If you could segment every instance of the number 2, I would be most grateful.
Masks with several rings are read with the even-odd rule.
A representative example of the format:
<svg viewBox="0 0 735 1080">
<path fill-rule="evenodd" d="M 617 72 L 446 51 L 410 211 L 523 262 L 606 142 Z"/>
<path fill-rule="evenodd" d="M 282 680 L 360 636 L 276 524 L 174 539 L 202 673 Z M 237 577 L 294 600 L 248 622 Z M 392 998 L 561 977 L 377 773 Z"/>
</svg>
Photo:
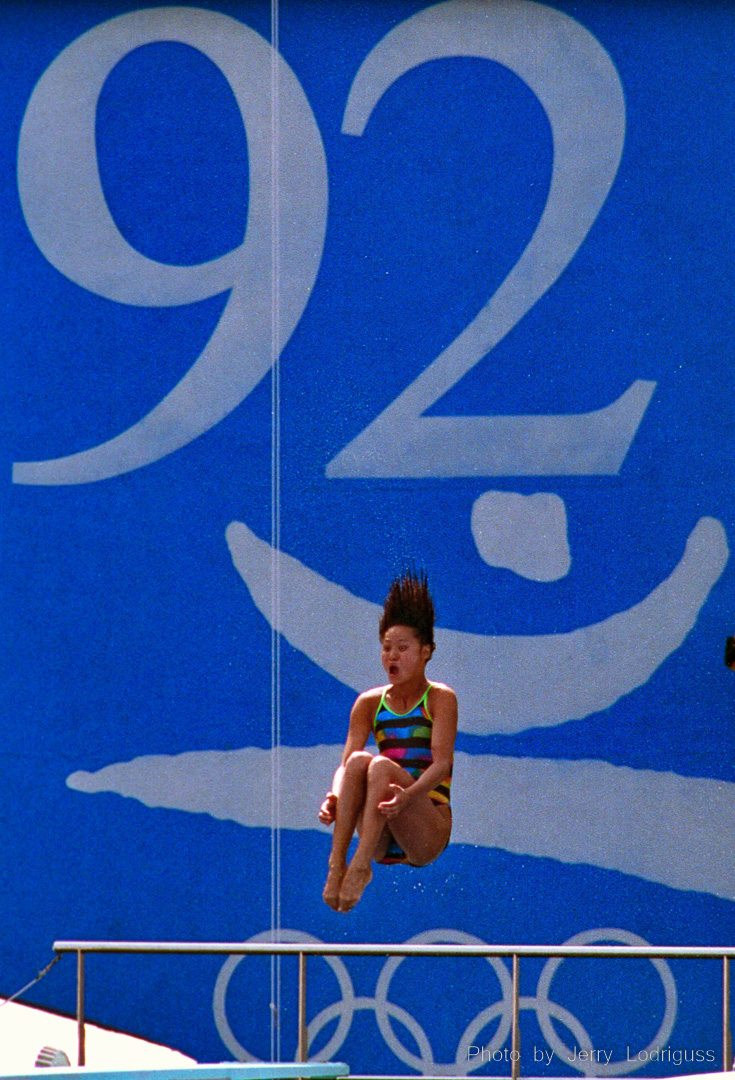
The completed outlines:
<svg viewBox="0 0 735 1080">
<path fill-rule="evenodd" d="M 498 344 L 558 278 L 578 250 L 603 205 L 616 174 L 623 146 L 626 119 L 623 92 L 614 64 L 597 40 L 581 24 L 552 8 L 525 0 L 494 4 L 449 0 L 421 11 L 395 28 L 367 55 L 352 85 L 343 122 L 343 132 L 361 136 L 375 106 L 388 87 L 400 76 L 425 61 L 454 56 L 472 56 L 497 61 L 516 73 L 537 95 L 549 118 L 553 136 L 554 158 L 549 195 L 539 223 L 522 256 L 504 282 L 465 330 L 367 427 L 332 459 L 325 470 L 328 477 L 416 477 L 617 474 L 653 393 L 655 383 L 637 379 L 619 399 L 595 413 L 546 416 L 425 416 L 428 409 Z"/>
</svg>

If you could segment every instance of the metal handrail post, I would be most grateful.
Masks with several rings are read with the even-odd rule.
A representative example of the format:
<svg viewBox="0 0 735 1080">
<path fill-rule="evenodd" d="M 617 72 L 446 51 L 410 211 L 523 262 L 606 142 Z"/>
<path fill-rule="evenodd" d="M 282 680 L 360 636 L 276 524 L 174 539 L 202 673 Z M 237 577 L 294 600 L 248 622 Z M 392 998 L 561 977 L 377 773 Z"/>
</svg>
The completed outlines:
<svg viewBox="0 0 735 1080">
<path fill-rule="evenodd" d="M 306 955 L 300 951 L 298 958 L 298 1044 L 297 1059 L 300 1063 L 308 1061 L 308 1038 L 306 1018 Z"/>
<path fill-rule="evenodd" d="M 733 1066 L 730 1010 L 730 956 L 723 956 L 723 1071 L 732 1071 Z"/>
<path fill-rule="evenodd" d="M 512 956 L 512 1039 L 511 1062 L 511 1080 L 518 1080 L 520 1073 L 520 1040 L 519 1011 L 520 995 L 519 991 L 520 975 L 520 959 L 517 953 Z"/>
<path fill-rule="evenodd" d="M 77 953 L 77 1017 L 78 1039 L 78 1066 L 85 1066 L 86 1062 L 85 1004 L 85 952 L 80 949 Z"/>
</svg>

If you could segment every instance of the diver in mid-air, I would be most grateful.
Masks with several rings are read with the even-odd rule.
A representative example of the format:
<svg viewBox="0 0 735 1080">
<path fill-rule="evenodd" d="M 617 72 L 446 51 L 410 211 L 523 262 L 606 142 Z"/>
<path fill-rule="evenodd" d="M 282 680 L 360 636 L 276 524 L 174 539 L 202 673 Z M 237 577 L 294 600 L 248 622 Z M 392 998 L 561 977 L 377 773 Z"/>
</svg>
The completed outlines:
<svg viewBox="0 0 735 1080">
<path fill-rule="evenodd" d="M 335 911 L 349 912 L 358 902 L 372 877 L 371 863 L 405 863 L 419 868 L 435 860 L 448 845 L 451 829 L 450 788 L 457 723 L 457 700 L 454 691 L 444 684 L 429 682 L 424 671 L 434 651 L 434 609 L 425 574 L 407 573 L 392 582 L 379 625 L 382 663 L 389 683 L 360 693 L 352 709 L 342 760 L 318 815 L 321 822 L 335 825 L 323 898 Z M 356 829 L 359 836 L 357 848 L 348 866 L 346 853 Z M 371 732 L 377 745 L 377 755 L 365 750 Z"/>
</svg>

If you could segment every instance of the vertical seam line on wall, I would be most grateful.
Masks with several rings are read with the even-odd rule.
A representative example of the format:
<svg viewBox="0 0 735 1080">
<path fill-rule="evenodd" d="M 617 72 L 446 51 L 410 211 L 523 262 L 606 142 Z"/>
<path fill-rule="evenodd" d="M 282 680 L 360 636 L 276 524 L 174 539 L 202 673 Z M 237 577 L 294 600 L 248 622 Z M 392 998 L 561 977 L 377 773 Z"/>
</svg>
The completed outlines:
<svg viewBox="0 0 735 1080">
<path fill-rule="evenodd" d="M 271 547 L 272 553 L 271 576 L 272 610 L 271 631 L 271 931 L 274 941 L 279 939 L 281 930 L 280 765 L 281 719 L 280 714 L 280 531 L 281 527 L 280 512 L 280 347 L 280 239 L 279 226 L 280 197 L 279 34 L 279 0 L 271 0 L 271 333 Z M 271 1060 L 281 1061 L 280 1030 L 281 965 L 279 957 L 273 957 L 271 963 Z"/>
</svg>

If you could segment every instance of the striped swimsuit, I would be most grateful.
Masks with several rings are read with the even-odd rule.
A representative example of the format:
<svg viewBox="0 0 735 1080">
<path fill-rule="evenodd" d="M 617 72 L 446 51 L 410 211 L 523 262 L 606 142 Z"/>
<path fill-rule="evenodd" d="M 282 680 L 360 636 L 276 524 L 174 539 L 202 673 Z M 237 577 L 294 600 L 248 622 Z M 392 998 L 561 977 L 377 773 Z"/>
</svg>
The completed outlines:
<svg viewBox="0 0 735 1080">
<path fill-rule="evenodd" d="M 373 723 L 373 733 L 380 754 L 394 761 L 405 769 L 416 779 L 432 764 L 431 739 L 433 720 L 428 710 L 427 701 L 431 685 L 430 683 L 420 701 L 406 714 L 397 714 L 390 710 L 385 701 L 388 686 L 383 692 Z M 449 805 L 451 777 L 448 777 L 428 793 L 431 800 L 438 804 Z M 409 863 L 408 857 L 392 837 L 386 855 L 380 861 L 384 863 Z"/>
</svg>

